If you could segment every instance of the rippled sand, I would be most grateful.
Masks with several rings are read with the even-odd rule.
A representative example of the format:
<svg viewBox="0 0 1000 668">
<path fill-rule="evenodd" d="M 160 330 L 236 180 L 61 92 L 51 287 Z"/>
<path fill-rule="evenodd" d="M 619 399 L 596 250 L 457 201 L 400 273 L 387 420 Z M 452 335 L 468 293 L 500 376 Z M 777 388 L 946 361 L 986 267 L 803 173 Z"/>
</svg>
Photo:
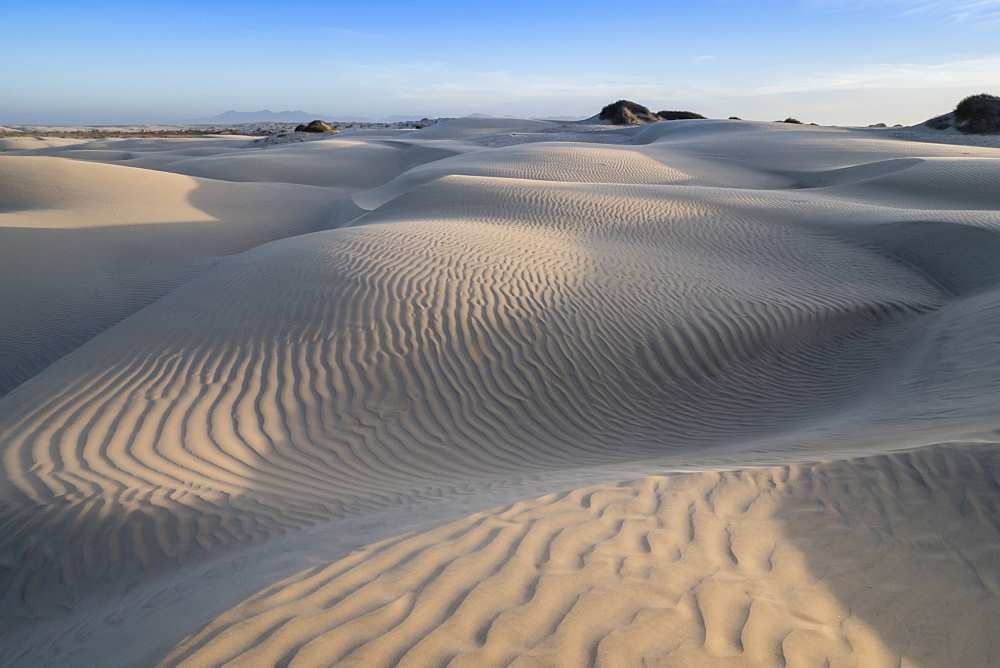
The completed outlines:
<svg viewBox="0 0 1000 668">
<path fill-rule="evenodd" d="M 730 121 L 678 121 L 616 131 L 519 119 L 469 118 L 414 131 L 359 131 L 309 143 L 263 146 L 235 137 L 12 143 L 0 155 L 0 471 L 0 660 L 8 664 L 117 665 L 588 665 L 987 665 L 1000 656 L 1000 539 L 997 392 L 1000 380 L 1000 149 L 912 142 L 871 131 Z"/>
</svg>

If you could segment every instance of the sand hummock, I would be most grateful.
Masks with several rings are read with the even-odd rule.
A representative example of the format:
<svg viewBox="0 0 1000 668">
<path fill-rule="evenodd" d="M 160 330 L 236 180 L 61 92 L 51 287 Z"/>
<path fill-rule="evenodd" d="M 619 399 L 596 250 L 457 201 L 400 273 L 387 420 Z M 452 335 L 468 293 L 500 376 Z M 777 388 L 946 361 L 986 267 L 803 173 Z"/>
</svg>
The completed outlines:
<svg viewBox="0 0 1000 668">
<path fill-rule="evenodd" d="M 1000 654 L 999 388 L 1000 384 L 1000 149 L 905 139 L 892 131 L 701 119 L 624 128 L 476 116 L 420 129 L 360 129 L 305 143 L 256 144 L 246 137 L 3 140 L 0 157 L 0 559 L 0 663 L 7 665 L 412 665 L 770 665 L 917 666 L 992 665 Z"/>
</svg>

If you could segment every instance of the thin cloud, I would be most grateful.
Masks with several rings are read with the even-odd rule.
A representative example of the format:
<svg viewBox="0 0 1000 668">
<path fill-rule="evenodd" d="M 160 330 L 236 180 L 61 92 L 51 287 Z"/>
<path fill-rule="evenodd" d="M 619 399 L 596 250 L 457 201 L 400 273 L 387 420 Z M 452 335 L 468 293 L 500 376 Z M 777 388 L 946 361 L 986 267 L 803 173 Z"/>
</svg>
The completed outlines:
<svg viewBox="0 0 1000 668">
<path fill-rule="evenodd" d="M 846 70 L 832 71 L 812 76 L 789 80 L 761 87 L 756 90 L 763 94 L 845 89 L 926 89 L 963 87 L 976 88 L 995 86 L 996 72 L 1000 70 L 1000 55 L 986 58 L 956 61 L 933 65 L 911 63 L 891 64 L 873 64 Z"/>
<path fill-rule="evenodd" d="M 1000 20 L 1000 0 L 812 0 L 811 4 L 818 6 L 837 6 L 847 10 L 877 5 L 900 7 L 902 17 L 922 14 L 944 16 L 948 20 L 956 23 L 977 22 L 991 24 Z"/>
</svg>

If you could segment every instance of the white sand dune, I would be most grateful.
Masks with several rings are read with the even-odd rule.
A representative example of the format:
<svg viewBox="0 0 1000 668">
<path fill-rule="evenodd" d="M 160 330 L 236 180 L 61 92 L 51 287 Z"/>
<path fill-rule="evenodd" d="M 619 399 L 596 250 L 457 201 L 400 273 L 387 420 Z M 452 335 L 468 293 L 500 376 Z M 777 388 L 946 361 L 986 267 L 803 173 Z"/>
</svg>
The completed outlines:
<svg viewBox="0 0 1000 668">
<path fill-rule="evenodd" d="M 630 143 L 543 141 L 557 123 L 479 117 L 439 123 L 425 130 L 265 147 L 204 140 L 143 140 L 0 155 L 0 232 L 52 233 L 12 259 L 74 250 L 74 263 L 38 282 L 27 263 L 16 267 L 13 293 L 36 310 L 0 301 L 12 360 L 25 360 L 28 336 L 54 322 L 66 331 L 105 330 L 89 340 L 50 338 L 42 371 L 10 376 L 16 388 L 0 400 L 0 598 L 11 637 L 0 657 L 11 664 L 318 665 L 630 665 L 643 661 L 665 665 L 986 665 L 1000 650 L 990 632 L 1000 618 L 996 388 L 1000 382 L 1000 201 L 990 185 L 1000 171 L 997 149 L 898 141 L 845 130 L 720 121 L 669 123 L 615 132 Z M 86 245 L 80 230 L 174 229 L 180 223 L 198 231 L 157 236 L 155 269 L 132 270 L 148 239 Z M 118 292 L 93 293 L 104 269 L 129 276 Z"/>
<path fill-rule="evenodd" d="M 82 139 L 51 137 L 23 137 L 16 136 L 12 137 L 0 137 L 0 152 L 53 149 L 62 149 L 71 146 L 81 144 L 88 143 L 88 140 Z"/>
<path fill-rule="evenodd" d="M 74 157 L 88 154 L 98 155 L 102 152 L 116 153 L 134 151 L 144 153 L 165 151 L 170 152 L 175 151 L 190 155 L 196 155 L 207 150 L 215 151 L 245 146 L 251 141 L 248 137 L 235 135 L 213 135 L 179 139 L 154 137 L 142 138 L 121 138 L 111 137 L 99 139 L 66 138 L 52 137 L 10 137 L 0 138 L 0 150 L 14 154 L 21 154 L 27 151 L 32 155 L 59 155 L 65 157 Z"/>
<path fill-rule="evenodd" d="M 910 209 L 947 210 L 983 210 L 993 212 L 1000 208 L 1000 188 L 996 187 L 995 158 L 948 158 L 936 157 L 910 161 L 903 167 L 898 164 L 904 160 L 890 161 L 896 169 L 889 173 L 857 179 L 852 175 L 850 183 L 840 183 L 821 187 L 823 194 L 861 202 L 880 204 L 889 198 L 898 205 Z"/>
<path fill-rule="evenodd" d="M 473 116 L 438 122 L 429 127 L 414 131 L 407 136 L 424 140 L 433 139 L 445 139 L 449 140 L 462 139 L 478 136 L 517 132 L 528 133 L 554 129 L 560 124 L 549 121 L 521 118 L 481 116 Z"/>
<path fill-rule="evenodd" d="M 224 154 L 178 160 L 164 165 L 147 164 L 141 159 L 132 160 L 130 164 L 139 167 L 151 167 L 184 174 L 231 181 L 283 182 L 336 188 L 343 195 L 377 186 L 397 176 L 415 164 L 405 148 L 385 143 L 333 139 L 324 141 L 280 145 L 253 152 L 237 151 Z M 161 159 L 162 152 L 154 157 Z"/>
<path fill-rule="evenodd" d="M 55 157 L 0 155 L 0 260 L 5 284 L 0 292 L 0 395 L 90 338 L 174 289 L 221 256 L 235 254 L 270 240 L 326 227 L 337 194 L 318 188 L 280 184 L 234 184 L 110 165 L 79 162 Z"/>
<path fill-rule="evenodd" d="M 487 153 L 471 152 L 440 160 L 411 169 L 383 186 L 355 194 L 353 199 L 362 209 L 373 209 L 420 185 L 453 175 L 599 184 L 655 184 L 726 185 L 737 183 L 748 187 L 771 188 L 789 185 L 791 180 L 736 167 L 714 165 L 700 159 L 645 147 L 610 147 L 546 142 L 542 143 L 528 143 L 494 149 Z"/>
<path fill-rule="evenodd" d="M 856 665 L 875 666 L 918 665 L 979 665 L 1000 651 L 996 544 L 1000 538 L 1000 524 L 992 514 L 1000 465 L 995 453 L 984 449 L 935 447 L 904 455 L 816 464 L 662 477 L 577 489 L 476 514 L 434 530 L 377 543 L 328 565 L 315 566 L 269 588 L 216 619 L 165 657 L 165 665 L 456 665 L 641 665 L 644 661 L 672 665 Z M 943 618 L 958 631 L 959 643 L 941 625 Z M 968 512 L 992 518 L 985 522 L 968 522 Z M 886 509 L 869 503 L 872 498 L 885 499 Z"/>
</svg>

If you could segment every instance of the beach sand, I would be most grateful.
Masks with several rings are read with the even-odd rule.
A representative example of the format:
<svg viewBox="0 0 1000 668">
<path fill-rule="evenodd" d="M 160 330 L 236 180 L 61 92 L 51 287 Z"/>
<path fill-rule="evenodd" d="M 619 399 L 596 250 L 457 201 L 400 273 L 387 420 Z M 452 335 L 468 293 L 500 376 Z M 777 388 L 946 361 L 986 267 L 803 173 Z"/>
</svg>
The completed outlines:
<svg viewBox="0 0 1000 668">
<path fill-rule="evenodd" d="M 1000 662 L 1000 335 L 1000 149 L 889 131 L 687 119 L 620 129 L 523 119 L 478 117 L 443 121 L 422 130 L 357 130 L 306 143 L 259 144 L 246 137 L 0 140 L 0 665 L 709 666 L 986 666 Z"/>
</svg>

